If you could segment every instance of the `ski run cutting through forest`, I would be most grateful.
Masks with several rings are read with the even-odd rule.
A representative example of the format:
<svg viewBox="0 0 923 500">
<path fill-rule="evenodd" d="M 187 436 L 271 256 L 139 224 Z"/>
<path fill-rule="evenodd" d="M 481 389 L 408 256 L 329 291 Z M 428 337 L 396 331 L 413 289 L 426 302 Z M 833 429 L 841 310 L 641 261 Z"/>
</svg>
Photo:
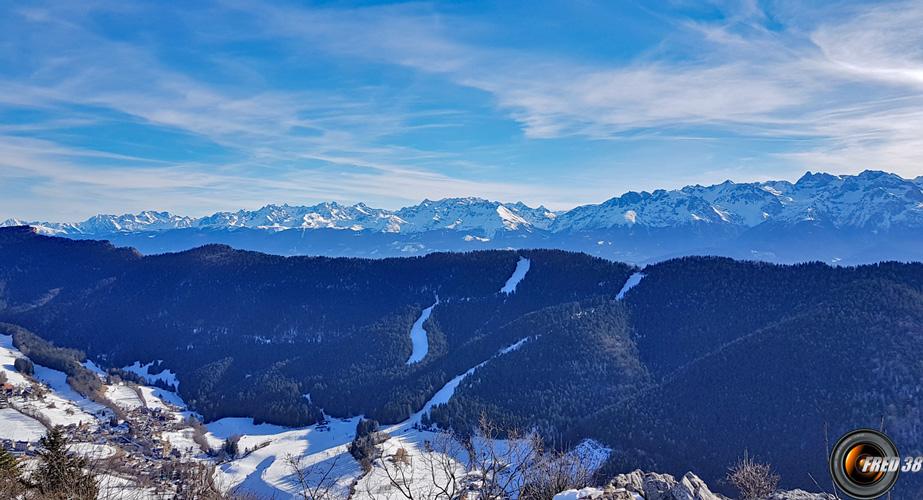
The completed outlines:
<svg viewBox="0 0 923 500">
<path fill-rule="evenodd" d="M 424 328 L 424 324 L 429 318 L 435 306 L 439 304 L 439 300 L 436 296 L 436 301 L 433 305 L 426 308 L 422 311 L 419 317 L 412 326 L 410 334 L 412 343 L 412 352 L 405 364 L 410 365 L 422 361 L 428 353 L 428 333 Z"/>
<path fill-rule="evenodd" d="M 617 295 L 615 300 L 623 300 L 626 293 L 634 287 L 638 285 L 645 276 L 645 274 L 641 272 L 636 272 L 629 277 Z"/>
<path fill-rule="evenodd" d="M 515 292 L 517 286 L 521 280 L 525 277 L 531 266 L 531 261 L 521 256 L 513 273 L 501 289 L 499 293 L 510 294 Z"/>
</svg>

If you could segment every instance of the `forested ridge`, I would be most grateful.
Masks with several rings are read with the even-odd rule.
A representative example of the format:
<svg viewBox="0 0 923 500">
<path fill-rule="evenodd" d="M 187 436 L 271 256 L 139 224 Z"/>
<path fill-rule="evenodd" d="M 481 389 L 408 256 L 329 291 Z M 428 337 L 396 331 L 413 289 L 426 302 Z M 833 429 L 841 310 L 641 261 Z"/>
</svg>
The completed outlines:
<svg viewBox="0 0 923 500">
<path fill-rule="evenodd" d="M 692 469 L 709 481 L 717 481 L 745 450 L 776 465 L 788 487 L 814 487 L 807 474 L 822 475 L 827 443 L 855 426 L 885 427 L 903 451 L 921 453 L 923 318 L 923 264 L 889 263 L 837 268 L 819 263 L 777 265 L 710 257 L 686 257 L 638 268 L 574 253 L 552 250 L 492 251 L 380 260 L 271 256 L 212 245 L 181 253 L 147 256 L 99 242 L 61 240 L 14 228 L 0 230 L 0 320 L 26 327 L 59 346 L 76 348 L 107 368 L 159 360 L 179 376 L 181 396 L 208 419 L 244 415 L 279 424 L 302 425 L 320 420 L 322 411 L 334 416 L 365 415 L 385 423 L 401 421 L 418 409 L 450 379 L 482 363 L 425 422 L 465 432 L 483 413 L 503 426 L 537 429 L 553 444 L 567 446 L 591 436 L 614 448 L 610 471 L 637 467 L 680 474 Z M 430 353 L 420 362 L 408 366 L 411 324 L 439 299 L 426 325 Z M 530 259 L 531 268 L 512 294 L 498 293 L 522 257 Z M 614 299 L 630 275 L 641 270 L 645 277 L 620 300 Z"/>
<path fill-rule="evenodd" d="M 315 257 L 280 257 L 210 245 L 180 253 L 144 256 L 100 242 L 67 240 L 39 235 L 27 228 L 0 228 L 1 319 L 26 327 L 61 346 L 77 346 L 101 366 L 116 367 L 159 360 L 177 374 L 184 399 L 208 419 L 245 415 L 276 424 L 303 425 L 318 421 L 322 409 L 331 415 L 366 415 L 388 423 L 406 419 L 448 381 L 516 340 L 493 334 L 498 327 L 518 317 L 553 304 L 615 294 L 634 267 L 557 250 L 471 252 L 376 260 Z M 405 365 L 411 351 L 410 328 L 422 310 L 437 299 L 441 302 L 426 325 L 431 352 L 420 363 Z M 513 295 L 499 292 L 522 256 L 531 259 L 532 267 Z M 86 263 L 74 271 L 73 262 Z"/>
</svg>

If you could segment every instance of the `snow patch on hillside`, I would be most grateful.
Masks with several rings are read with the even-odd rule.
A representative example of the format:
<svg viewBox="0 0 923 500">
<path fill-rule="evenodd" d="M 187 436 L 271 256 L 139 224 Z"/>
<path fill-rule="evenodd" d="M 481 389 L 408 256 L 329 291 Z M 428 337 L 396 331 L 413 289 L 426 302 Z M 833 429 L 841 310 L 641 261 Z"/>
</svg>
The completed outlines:
<svg viewBox="0 0 923 500">
<path fill-rule="evenodd" d="M 133 388 L 123 384 L 114 384 L 106 387 L 105 396 L 119 407 L 129 411 L 137 409 L 145 406 Z"/>
<path fill-rule="evenodd" d="M 140 485 L 135 480 L 111 474 L 101 474 L 97 476 L 99 488 L 99 493 L 97 498 L 111 500 L 133 500 L 144 499 L 142 500 L 164 498 L 153 488 Z"/>
<path fill-rule="evenodd" d="M 186 403 L 177 393 L 156 387 L 148 386 L 138 386 L 143 394 L 147 407 L 152 408 L 168 408 L 169 404 L 182 409 L 186 408 Z"/>
<path fill-rule="evenodd" d="M 589 468 L 594 470 L 600 468 L 608 459 L 612 453 L 612 449 L 593 439 L 584 439 L 574 448 L 573 452 L 577 455 L 583 458 L 583 464 Z"/>
<path fill-rule="evenodd" d="M 404 493 L 409 493 L 414 498 L 440 498 L 434 490 L 434 484 L 449 484 L 455 478 L 463 478 L 466 472 L 462 462 L 465 457 L 441 453 L 427 450 L 426 442 L 432 442 L 437 434 L 424 431 L 419 431 L 393 437 L 381 445 L 381 450 L 392 476 L 396 473 L 391 462 L 401 448 L 409 466 L 402 469 L 404 474 L 400 480 L 402 492 L 395 488 L 387 473 L 381 465 L 376 463 L 370 472 L 360 480 L 353 498 L 359 500 L 399 500 L 408 498 Z"/>
<path fill-rule="evenodd" d="M 177 389 L 179 388 L 179 383 L 175 374 L 171 370 L 165 369 L 158 373 L 151 373 L 150 368 L 156 363 L 152 362 L 142 365 L 140 361 L 136 361 L 132 364 L 124 367 L 122 369 L 129 372 L 137 374 L 150 384 L 160 381 Z M 163 362 L 159 360 L 157 362 Z"/>
<path fill-rule="evenodd" d="M 532 340 L 533 337 L 526 337 L 507 347 L 499 351 L 498 355 L 506 354 L 517 350 L 523 346 L 526 342 Z"/>
<path fill-rule="evenodd" d="M 107 373 L 93 361 L 88 359 L 83 364 L 83 366 L 93 372 L 102 379 L 105 379 Z"/>
<path fill-rule="evenodd" d="M 628 277 L 626 282 L 618 293 L 616 297 L 617 300 L 622 300 L 627 292 L 632 288 L 640 283 L 645 276 L 645 274 L 641 272 L 637 272 Z"/>
<path fill-rule="evenodd" d="M 422 311 L 419 317 L 412 326 L 410 334 L 412 343 L 412 352 L 405 364 L 410 365 L 419 362 L 424 359 L 428 352 L 428 335 L 423 326 L 430 316 L 435 306 L 439 304 L 438 296 L 435 303 Z"/>
<path fill-rule="evenodd" d="M 500 293 L 509 294 L 515 292 L 516 288 L 519 283 L 526 275 L 530 268 L 531 263 L 529 259 L 522 257 L 520 258 L 513 273 L 502 288 L 501 287 Z"/>
</svg>

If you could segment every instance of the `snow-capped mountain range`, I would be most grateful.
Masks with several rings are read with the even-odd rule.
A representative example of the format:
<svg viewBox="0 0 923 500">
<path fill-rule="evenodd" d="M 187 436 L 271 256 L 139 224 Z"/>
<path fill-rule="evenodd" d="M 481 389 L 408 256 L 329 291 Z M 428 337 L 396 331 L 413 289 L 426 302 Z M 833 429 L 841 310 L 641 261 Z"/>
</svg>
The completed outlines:
<svg viewBox="0 0 923 500">
<path fill-rule="evenodd" d="M 923 230 L 923 176 L 911 179 L 880 171 L 866 171 L 854 176 L 808 172 L 795 183 L 784 181 L 687 186 L 681 189 L 629 192 L 599 204 L 586 205 L 558 213 L 541 206 L 533 208 L 521 203 L 505 203 L 477 198 L 453 198 L 424 202 L 394 211 L 370 207 L 362 203 L 347 205 L 331 202 L 310 206 L 269 205 L 253 211 L 221 212 L 198 219 L 154 210 L 122 215 L 98 215 L 81 222 L 42 222 L 7 219 L 0 226 L 33 225 L 43 233 L 78 238 L 98 238 L 133 244 L 143 251 L 175 250 L 207 242 L 230 242 L 254 249 L 286 254 L 311 253 L 379 256 L 442 250 L 469 250 L 469 244 L 492 247 L 546 246 L 587 251 L 586 245 L 598 246 L 589 252 L 638 262 L 664 255 L 688 253 L 688 242 L 676 244 L 673 239 L 695 240 L 695 248 L 721 251 L 722 238 L 748 236 L 771 231 L 775 235 L 785 228 L 826 232 L 883 234 L 892 231 L 918 233 Z M 302 241 L 311 230 L 338 230 L 345 233 L 331 237 L 330 231 L 319 231 L 307 248 L 286 244 L 282 248 L 236 241 L 241 238 L 214 234 L 246 230 L 250 240 L 261 238 L 252 233 L 284 233 L 294 229 Z M 327 249 L 317 238 L 343 240 L 344 234 L 368 235 L 371 245 L 349 244 L 351 249 Z M 775 259 L 762 248 L 749 249 L 749 257 Z M 199 235 L 187 245 L 177 240 L 175 232 Z M 648 246 L 657 239 L 654 252 L 640 248 Z M 149 241 L 139 244 L 136 236 L 144 234 Z"/>
<path fill-rule="evenodd" d="M 489 237 L 499 231 L 529 230 L 533 228 L 548 229 L 555 220 L 556 214 L 543 207 L 531 208 L 522 203 L 508 204 L 476 198 L 450 198 L 436 201 L 426 200 L 419 204 L 394 211 L 370 207 L 363 203 L 345 205 L 334 202 L 327 202 L 311 206 L 268 205 L 254 211 L 220 212 L 201 218 L 181 216 L 161 211 L 144 211 L 137 214 L 109 215 L 96 215 L 82 222 L 39 222 L 10 219 L 3 222 L 0 226 L 29 225 L 36 227 L 46 234 L 63 235 L 102 235 L 190 228 L 245 228 L 275 231 L 294 229 L 340 229 L 356 231 L 368 230 L 389 233 L 412 233 L 446 229 L 472 232 Z"/>
</svg>

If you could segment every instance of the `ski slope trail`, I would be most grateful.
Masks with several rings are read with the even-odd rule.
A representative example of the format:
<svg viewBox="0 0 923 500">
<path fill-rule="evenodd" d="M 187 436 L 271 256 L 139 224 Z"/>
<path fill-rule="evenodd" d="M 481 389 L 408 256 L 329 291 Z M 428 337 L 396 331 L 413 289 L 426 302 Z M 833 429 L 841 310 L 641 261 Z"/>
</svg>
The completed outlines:
<svg viewBox="0 0 923 500">
<path fill-rule="evenodd" d="M 424 327 L 425 322 L 430 318 L 433 310 L 439 303 L 438 296 L 435 303 L 431 306 L 423 310 L 418 318 L 412 326 L 410 334 L 412 345 L 412 352 L 405 364 L 409 365 L 417 363 L 423 360 L 428 352 L 428 334 Z"/>
</svg>

